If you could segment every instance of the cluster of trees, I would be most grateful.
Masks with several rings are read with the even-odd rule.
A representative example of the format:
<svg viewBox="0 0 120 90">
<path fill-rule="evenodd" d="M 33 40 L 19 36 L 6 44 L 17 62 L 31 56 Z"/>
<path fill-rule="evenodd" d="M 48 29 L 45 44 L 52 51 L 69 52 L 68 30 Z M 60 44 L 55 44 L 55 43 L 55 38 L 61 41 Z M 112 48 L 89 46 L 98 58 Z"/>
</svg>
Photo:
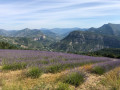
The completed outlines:
<svg viewBox="0 0 120 90">
<path fill-rule="evenodd" d="M 93 52 L 83 53 L 83 54 L 91 56 L 100 56 L 114 58 L 120 58 L 120 48 L 108 48 L 100 50 Z"/>
<path fill-rule="evenodd" d="M 99 51 L 89 52 L 66 52 L 69 53 L 79 54 L 91 56 L 101 57 L 105 57 L 116 58 L 120 59 L 120 48 L 104 48 L 106 49 L 97 50 Z"/>
<path fill-rule="evenodd" d="M 0 49 L 19 49 L 17 46 L 10 44 L 6 42 L 1 41 L 0 44 Z"/>
</svg>

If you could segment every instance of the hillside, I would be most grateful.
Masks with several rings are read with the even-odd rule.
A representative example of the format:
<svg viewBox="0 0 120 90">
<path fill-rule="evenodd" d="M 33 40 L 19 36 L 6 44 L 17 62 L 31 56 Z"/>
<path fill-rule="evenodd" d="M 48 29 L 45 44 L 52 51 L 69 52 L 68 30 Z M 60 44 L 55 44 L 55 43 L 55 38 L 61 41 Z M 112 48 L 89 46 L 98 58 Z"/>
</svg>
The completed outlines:
<svg viewBox="0 0 120 90">
<path fill-rule="evenodd" d="M 120 24 L 115 24 L 107 23 L 109 24 L 105 24 L 99 28 L 92 28 L 88 29 L 88 31 L 93 32 L 100 34 L 109 35 L 120 36 Z"/>
<path fill-rule="evenodd" d="M 40 37 L 44 34 L 39 30 L 32 30 L 28 28 L 18 31 L 14 32 L 16 33 L 14 33 L 9 34 L 13 37 Z"/>
<path fill-rule="evenodd" d="M 52 39 L 56 40 L 60 40 L 62 38 L 61 35 L 55 33 L 49 30 L 40 30 L 42 33 Z"/>
<path fill-rule="evenodd" d="M 99 50 L 105 48 L 120 48 L 120 24 L 115 24 L 107 23 L 109 24 L 104 24 L 104 25 L 98 28 L 83 29 L 79 28 L 63 28 L 45 29 L 46 28 L 38 29 L 32 29 L 26 28 L 22 30 L 13 30 L 9 31 L 2 29 L 0 31 L 0 35 L 2 36 L 0 40 L 3 41 L 5 40 L 6 42 L 14 44 L 19 46 L 23 48 L 27 48 L 41 50 L 46 50 L 51 51 L 51 50 L 55 51 L 72 52 L 90 52 Z M 73 31 L 76 30 L 78 31 Z"/>
<path fill-rule="evenodd" d="M 74 52 L 83 52 L 90 51 L 88 52 L 94 51 L 105 48 L 120 48 L 120 39 L 118 37 L 114 36 L 109 36 L 100 34 L 92 33 L 94 32 L 82 31 L 74 31 L 69 34 L 69 35 L 59 42 L 51 45 L 52 48 L 56 48 L 54 49 L 59 51 Z"/>
<path fill-rule="evenodd" d="M 59 41 L 59 35 L 58 37 L 55 33 L 48 31 L 43 31 L 36 29 L 32 29 L 26 28 L 26 29 L 15 31 L 17 30 L 8 31 L 4 30 L 0 30 L 0 34 L 1 36 L 0 41 L 5 41 L 19 46 L 26 49 L 26 48 L 29 49 L 27 48 L 32 49 L 45 50 L 49 50 L 49 45 L 52 43 L 57 41 L 58 39 Z"/>
<path fill-rule="evenodd" d="M 49 45 L 54 42 L 54 40 L 49 38 L 48 39 L 43 37 L 39 37 L 33 38 L 35 37 L 8 37 L 0 36 L 0 42 L 5 42 L 10 43 L 25 49 L 32 49 L 36 50 L 34 49 L 41 50 L 49 50 Z"/>
<path fill-rule="evenodd" d="M 22 30 L 8 30 L 0 29 L 0 34 L 1 36 L 12 37 L 46 37 L 56 40 L 54 39 L 59 39 L 58 35 L 54 33 L 51 31 L 47 30 L 33 29 L 26 28 Z"/>
</svg>

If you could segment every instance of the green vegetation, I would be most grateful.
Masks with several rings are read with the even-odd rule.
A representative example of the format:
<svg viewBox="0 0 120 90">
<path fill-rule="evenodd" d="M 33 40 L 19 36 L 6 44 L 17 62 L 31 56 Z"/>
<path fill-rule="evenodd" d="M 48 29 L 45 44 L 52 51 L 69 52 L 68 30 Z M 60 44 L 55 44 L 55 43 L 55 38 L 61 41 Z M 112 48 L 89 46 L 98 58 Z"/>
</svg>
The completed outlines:
<svg viewBox="0 0 120 90">
<path fill-rule="evenodd" d="M 35 78 L 39 78 L 40 75 L 42 75 L 42 71 L 37 67 L 33 67 L 29 69 L 26 74 L 27 77 Z"/>
<path fill-rule="evenodd" d="M 59 83 L 58 86 L 59 87 L 55 90 L 70 90 L 69 85 L 65 83 Z"/>
<path fill-rule="evenodd" d="M 72 63 L 62 64 L 64 65 L 60 64 L 53 65 L 46 67 L 46 71 L 45 72 L 53 73 L 57 73 L 63 71 L 63 70 L 72 68 L 82 66 L 87 64 L 91 64 L 96 63 L 98 62 L 81 62 L 83 63 L 79 62 L 81 63 Z"/>
<path fill-rule="evenodd" d="M 5 64 L 2 66 L 2 70 L 16 70 L 25 69 L 27 65 L 28 64 L 22 63 L 13 63 L 11 64 Z"/>
<path fill-rule="evenodd" d="M 10 44 L 6 42 L 2 42 L 4 41 L 0 42 L 0 49 L 18 49 L 18 47 L 14 45 Z"/>
<path fill-rule="evenodd" d="M 78 71 L 74 71 L 72 72 L 71 72 L 64 77 L 63 80 L 64 78 L 63 82 L 66 83 L 76 86 L 76 87 L 80 85 L 84 82 L 85 78 L 85 74 L 82 72 Z"/>
<path fill-rule="evenodd" d="M 114 58 L 120 58 L 120 48 L 115 48 L 117 49 L 113 48 L 107 48 L 105 49 L 104 49 L 93 52 L 84 53 L 85 55 L 94 56 L 100 56 Z"/>
<path fill-rule="evenodd" d="M 46 72 L 52 73 L 56 73 L 62 71 L 63 70 L 63 66 L 59 64 L 57 65 L 53 65 L 46 68 Z"/>
<path fill-rule="evenodd" d="M 97 67 L 95 67 L 90 71 L 93 73 L 101 75 L 105 73 L 105 72 L 104 68 L 96 66 Z"/>
</svg>

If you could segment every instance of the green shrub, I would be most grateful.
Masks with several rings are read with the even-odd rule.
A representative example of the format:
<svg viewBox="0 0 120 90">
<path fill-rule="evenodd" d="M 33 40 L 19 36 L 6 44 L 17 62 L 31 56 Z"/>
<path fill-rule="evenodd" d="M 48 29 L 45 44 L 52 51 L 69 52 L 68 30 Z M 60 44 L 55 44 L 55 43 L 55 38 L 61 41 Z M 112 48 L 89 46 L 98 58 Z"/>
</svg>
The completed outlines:
<svg viewBox="0 0 120 90">
<path fill-rule="evenodd" d="M 41 60 L 40 63 L 44 64 L 48 64 L 49 62 L 45 60 Z"/>
<path fill-rule="evenodd" d="M 62 65 L 55 65 L 47 67 L 47 72 L 52 73 L 56 73 L 62 71 L 60 70 L 64 70 L 63 69 Z"/>
<path fill-rule="evenodd" d="M 101 67 L 95 66 L 97 67 L 95 67 L 91 70 L 92 72 L 93 73 L 101 75 L 105 73 L 105 69 Z"/>
<path fill-rule="evenodd" d="M 29 69 L 26 74 L 27 77 L 35 78 L 39 78 L 40 75 L 42 75 L 42 70 L 41 70 L 37 67 L 33 67 Z"/>
<path fill-rule="evenodd" d="M 28 64 L 22 63 L 14 63 L 12 64 L 5 64 L 2 66 L 2 70 L 16 70 L 25 69 L 27 65 Z"/>
<path fill-rule="evenodd" d="M 64 83 L 59 83 L 57 89 L 55 90 L 70 90 L 69 85 Z"/>
<path fill-rule="evenodd" d="M 67 75 L 63 78 L 65 80 L 62 82 L 66 83 L 76 86 L 76 87 L 80 85 L 84 82 L 85 78 L 85 76 L 84 72 L 83 72 L 76 71 L 72 72 Z"/>
</svg>

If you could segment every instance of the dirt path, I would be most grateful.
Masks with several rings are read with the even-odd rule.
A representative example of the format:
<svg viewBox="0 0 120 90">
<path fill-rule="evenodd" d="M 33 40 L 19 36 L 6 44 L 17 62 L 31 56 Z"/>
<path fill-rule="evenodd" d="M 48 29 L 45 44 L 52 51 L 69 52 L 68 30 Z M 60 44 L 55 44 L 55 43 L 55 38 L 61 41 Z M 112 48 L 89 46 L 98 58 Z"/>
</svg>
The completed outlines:
<svg viewBox="0 0 120 90">
<path fill-rule="evenodd" d="M 86 81 L 82 84 L 82 85 L 75 89 L 78 90 L 107 90 L 105 87 L 100 84 L 100 79 L 104 76 L 98 76 L 93 74 L 89 74 L 88 72 L 87 77 Z"/>
</svg>

